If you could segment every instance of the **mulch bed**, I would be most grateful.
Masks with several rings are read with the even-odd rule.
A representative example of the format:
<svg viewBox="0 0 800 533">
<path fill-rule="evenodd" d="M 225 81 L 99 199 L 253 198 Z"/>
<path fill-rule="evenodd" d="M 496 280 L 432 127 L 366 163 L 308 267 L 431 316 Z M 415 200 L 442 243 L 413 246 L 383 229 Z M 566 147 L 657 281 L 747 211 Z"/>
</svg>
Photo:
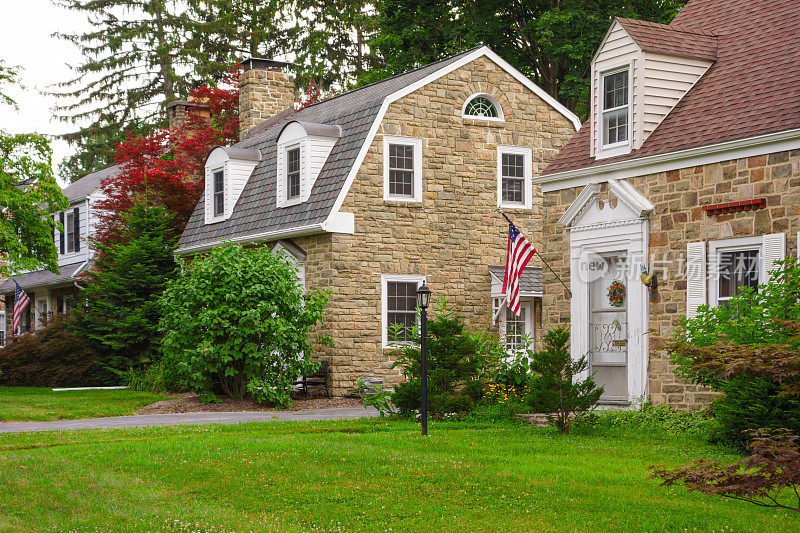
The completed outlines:
<svg viewBox="0 0 800 533">
<path fill-rule="evenodd" d="M 222 398 L 222 403 L 203 404 L 195 393 L 187 393 L 171 399 L 159 401 L 140 409 L 136 414 L 162 414 L 200 412 L 232 412 L 255 411 L 279 411 L 276 407 L 266 404 L 259 404 L 251 399 L 242 399 Z M 292 408 L 287 411 L 306 411 L 320 408 L 341 407 L 362 407 L 361 399 L 353 398 L 313 398 L 305 399 L 299 398 L 292 401 Z"/>
</svg>

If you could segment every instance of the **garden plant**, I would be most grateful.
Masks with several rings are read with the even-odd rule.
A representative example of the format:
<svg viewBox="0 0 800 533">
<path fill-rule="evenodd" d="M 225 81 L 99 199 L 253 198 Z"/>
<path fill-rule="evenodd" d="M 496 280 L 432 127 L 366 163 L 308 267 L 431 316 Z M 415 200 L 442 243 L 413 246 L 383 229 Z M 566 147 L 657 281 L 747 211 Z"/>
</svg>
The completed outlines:
<svg viewBox="0 0 800 533">
<path fill-rule="evenodd" d="M 185 373 L 189 384 L 205 401 L 216 401 L 215 387 L 228 396 L 238 398 L 248 395 L 259 402 L 266 401 L 281 407 L 289 406 L 293 381 L 299 376 L 315 371 L 318 365 L 313 360 L 316 344 L 330 344 L 328 337 L 311 335 L 314 327 L 322 322 L 328 294 L 320 291 L 305 292 L 298 283 L 296 268 L 282 255 L 271 252 L 266 246 L 244 247 L 240 245 L 227 244 L 213 249 L 207 256 L 195 258 L 191 263 L 183 263 L 177 278 L 164 291 L 161 302 L 163 313 L 159 328 L 163 334 L 162 347 L 166 359 L 177 362 Z"/>
</svg>

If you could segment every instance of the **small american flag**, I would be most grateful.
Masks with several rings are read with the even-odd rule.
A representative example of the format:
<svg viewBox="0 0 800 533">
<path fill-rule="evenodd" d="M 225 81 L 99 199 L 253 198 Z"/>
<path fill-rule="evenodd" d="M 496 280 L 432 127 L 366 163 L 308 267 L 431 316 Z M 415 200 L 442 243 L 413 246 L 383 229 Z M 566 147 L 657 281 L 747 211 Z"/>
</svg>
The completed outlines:
<svg viewBox="0 0 800 533">
<path fill-rule="evenodd" d="M 514 225 L 509 221 L 509 232 L 506 263 L 503 286 L 503 292 L 506 296 L 506 305 L 515 315 L 519 316 L 520 312 L 519 283 L 520 278 L 524 269 L 536 250 Z"/>
<path fill-rule="evenodd" d="M 13 326 L 14 333 L 15 335 L 19 333 L 20 325 L 22 314 L 25 309 L 30 303 L 30 299 L 16 281 L 14 279 L 16 287 L 14 303 Z"/>
</svg>

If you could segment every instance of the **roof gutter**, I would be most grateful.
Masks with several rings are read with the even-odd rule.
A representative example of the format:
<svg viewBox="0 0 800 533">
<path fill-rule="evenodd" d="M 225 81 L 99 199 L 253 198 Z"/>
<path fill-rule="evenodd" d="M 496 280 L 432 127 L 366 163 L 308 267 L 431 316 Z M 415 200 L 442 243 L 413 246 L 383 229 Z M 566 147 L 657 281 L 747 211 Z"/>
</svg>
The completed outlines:
<svg viewBox="0 0 800 533">
<path fill-rule="evenodd" d="M 544 193 L 592 183 L 599 183 L 614 179 L 623 179 L 723 161 L 800 148 L 800 128 L 793 129 L 688 149 L 571 170 L 533 178 L 533 182 L 541 185 Z"/>
<path fill-rule="evenodd" d="M 283 238 L 295 237 L 327 232 L 325 222 L 308 225 L 242 236 L 213 241 L 197 245 L 178 248 L 174 253 L 175 256 L 187 256 L 204 252 L 226 243 L 239 244 L 276 240 Z"/>
</svg>

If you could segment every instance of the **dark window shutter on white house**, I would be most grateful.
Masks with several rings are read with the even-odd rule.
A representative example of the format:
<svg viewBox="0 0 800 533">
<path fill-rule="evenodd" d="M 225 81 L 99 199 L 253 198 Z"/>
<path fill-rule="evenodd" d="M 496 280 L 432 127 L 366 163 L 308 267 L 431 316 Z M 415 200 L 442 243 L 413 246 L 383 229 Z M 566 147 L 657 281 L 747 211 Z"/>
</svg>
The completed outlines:
<svg viewBox="0 0 800 533">
<path fill-rule="evenodd" d="M 692 318 L 696 316 L 698 307 L 707 303 L 707 277 L 706 254 L 706 244 L 704 241 L 687 243 L 686 273 L 687 283 L 686 293 L 687 307 L 686 314 L 688 318 Z"/>
<path fill-rule="evenodd" d="M 65 253 L 65 233 L 66 229 L 65 222 L 65 214 L 63 211 L 59 213 L 59 221 L 61 226 L 60 235 L 59 234 L 60 240 L 60 253 L 63 254 Z"/>
<path fill-rule="evenodd" d="M 75 252 L 80 251 L 80 223 L 79 212 L 80 212 L 77 206 L 74 210 L 74 233 L 73 237 L 74 241 L 74 248 Z"/>
</svg>

